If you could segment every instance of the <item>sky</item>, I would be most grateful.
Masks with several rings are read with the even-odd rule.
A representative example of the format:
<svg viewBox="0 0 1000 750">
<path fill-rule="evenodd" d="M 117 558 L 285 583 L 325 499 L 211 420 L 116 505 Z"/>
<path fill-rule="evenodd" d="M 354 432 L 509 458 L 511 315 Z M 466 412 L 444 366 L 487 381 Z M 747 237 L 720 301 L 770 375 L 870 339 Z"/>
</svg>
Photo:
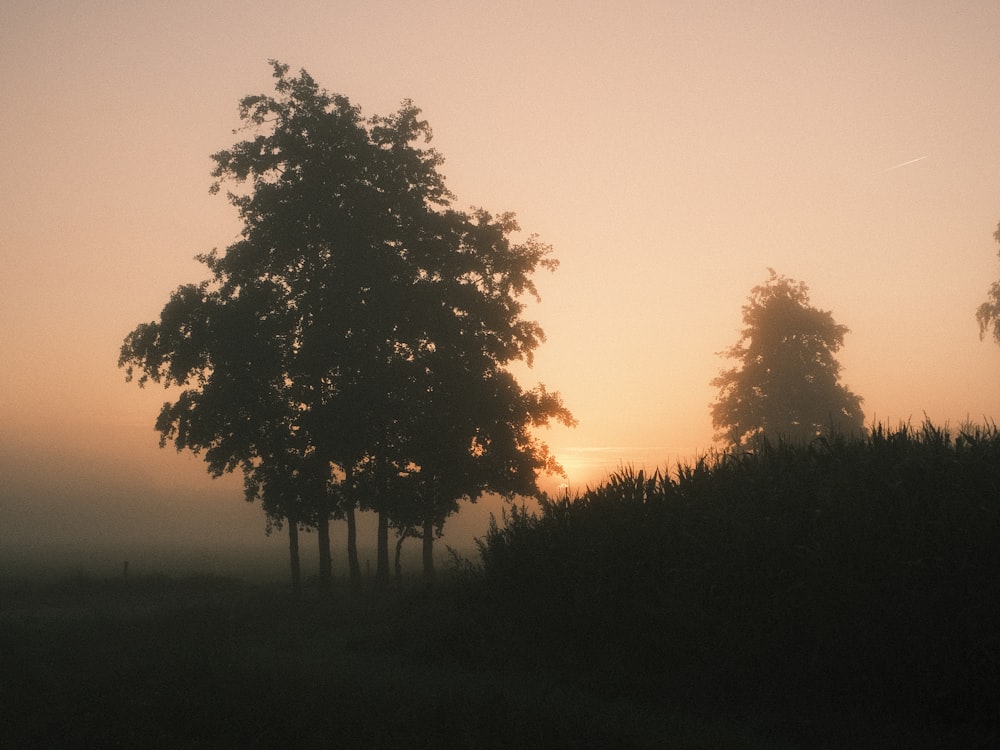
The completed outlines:
<svg viewBox="0 0 1000 750">
<path fill-rule="evenodd" d="M 548 334 L 532 369 L 518 370 L 522 383 L 558 390 L 580 424 L 541 433 L 568 473 L 546 485 L 581 490 L 622 465 L 651 469 L 674 466 L 712 448 L 711 380 L 729 363 L 717 354 L 739 339 L 742 304 L 772 269 L 808 284 L 813 302 L 851 330 L 839 355 L 843 382 L 862 397 L 867 421 L 951 424 L 1000 419 L 1000 346 L 980 339 L 974 312 L 1000 271 L 993 233 L 1000 218 L 1000 5 L 995 0 L 836 2 L 601 2 L 544 0 L 496 2 L 194 2 L 8 0 L 0 6 L 0 206 L 0 561 L 60 551 L 84 568 L 94 551 L 155 566 L 168 551 L 182 548 L 200 564 L 226 566 L 225 549 L 253 549 L 257 559 L 279 560 L 285 541 L 263 535 L 263 513 L 243 501 L 239 477 L 210 478 L 199 458 L 159 447 L 152 423 L 168 393 L 127 383 L 115 364 L 123 337 L 138 324 L 155 319 L 174 287 L 207 277 L 194 255 L 231 244 L 241 228 L 225 197 L 209 195 L 211 154 L 234 143 L 241 96 L 272 91 L 270 58 L 307 70 L 324 88 L 347 96 L 367 114 L 389 114 L 410 97 L 430 124 L 457 207 L 516 212 L 523 230 L 550 244 L 560 268 L 537 278 L 541 301 L 526 310 Z M 482 532 L 490 507 L 479 507 L 448 523 L 446 538 L 457 545 Z"/>
</svg>

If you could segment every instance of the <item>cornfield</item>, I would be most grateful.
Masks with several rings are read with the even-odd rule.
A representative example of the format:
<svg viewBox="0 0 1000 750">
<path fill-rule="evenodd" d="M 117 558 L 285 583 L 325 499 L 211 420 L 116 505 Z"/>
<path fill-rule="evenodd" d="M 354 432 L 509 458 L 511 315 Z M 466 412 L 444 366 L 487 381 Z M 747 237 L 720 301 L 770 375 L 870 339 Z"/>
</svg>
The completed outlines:
<svg viewBox="0 0 1000 750">
<path fill-rule="evenodd" d="M 483 576 L 498 602 L 517 600 L 531 623 L 530 634 L 557 654 L 587 653 L 605 674 L 626 673 L 646 691 L 701 693 L 714 700 L 773 700 L 789 707 L 852 704 L 871 712 L 996 726 L 1000 701 L 1000 432 L 995 425 L 964 425 L 955 434 L 926 422 L 922 427 L 873 428 L 865 437 L 818 439 L 809 444 L 762 442 L 752 451 L 714 453 L 670 471 L 643 472 L 625 466 L 575 499 L 545 500 L 536 515 L 515 507 L 480 540 Z"/>
</svg>

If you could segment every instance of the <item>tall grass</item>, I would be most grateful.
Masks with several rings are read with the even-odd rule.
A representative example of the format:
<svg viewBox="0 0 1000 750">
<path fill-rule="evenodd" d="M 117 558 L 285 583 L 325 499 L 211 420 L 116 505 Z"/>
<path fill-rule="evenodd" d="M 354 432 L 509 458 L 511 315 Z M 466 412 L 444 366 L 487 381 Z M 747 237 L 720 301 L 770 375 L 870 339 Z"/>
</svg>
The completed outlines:
<svg viewBox="0 0 1000 750">
<path fill-rule="evenodd" d="M 484 578 L 500 601 L 518 601 L 528 615 L 530 635 L 549 645 L 552 655 L 587 653 L 598 673 L 627 673 L 630 686 L 669 696 L 682 692 L 738 702 L 769 700 L 795 711 L 850 704 L 872 713 L 949 722 L 986 722 L 996 729 L 1000 699 L 1000 432 L 995 425 L 963 427 L 955 434 L 926 422 L 922 427 L 874 428 L 866 437 L 819 439 L 809 444 L 762 442 L 754 451 L 714 453 L 670 472 L 645 473 L 626 466 L 574 500 L 545 500 L 538 515 L 514 508 L 502 523 L 494 523 L 481 543 Z"/>
</svg>

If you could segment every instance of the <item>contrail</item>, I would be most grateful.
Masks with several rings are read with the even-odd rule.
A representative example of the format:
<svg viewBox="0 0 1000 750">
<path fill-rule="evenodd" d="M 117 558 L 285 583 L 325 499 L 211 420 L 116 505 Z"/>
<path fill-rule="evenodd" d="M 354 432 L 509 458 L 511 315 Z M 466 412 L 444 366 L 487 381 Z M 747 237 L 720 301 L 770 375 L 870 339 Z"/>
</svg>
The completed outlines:
<svg viewBox="0 0 1000 750">
<path fill-rule="evenodd" d="M 927 155 L 906 161 L 883 170 L 877 174 L 883 174 L 906 166 L 923 160 L 929 157 Z"/>
</svg>

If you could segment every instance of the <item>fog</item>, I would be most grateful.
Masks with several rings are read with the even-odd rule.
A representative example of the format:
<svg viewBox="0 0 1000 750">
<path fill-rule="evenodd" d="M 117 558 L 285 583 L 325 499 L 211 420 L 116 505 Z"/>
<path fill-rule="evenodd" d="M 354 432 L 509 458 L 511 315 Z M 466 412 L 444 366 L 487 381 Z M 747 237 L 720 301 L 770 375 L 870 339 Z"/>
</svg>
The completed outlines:
<svg viewBox="0 0 1000 750">
<path fill-rule="evenodd" d="M 121 575 L 127 561 L 129 573 L 198 573 L 261 580 L 285 580 L 289 577 L 288 541 L 285 529 L 265 533 L 265 518 L 259 504 L 244 501 L 241 477 L 228 475 L 212 480 L 198 457 L 155 447 L 156 439 L 148 438 L 145 463 L 134 462 L 134 457 L 95 456 L 34 446 L 34 450 L 0 450 L 0 577 L 60 577 L 78 575 L 101 577 Z M 468 559 L 478 559 L 474 538 L 485 533 L 491 512 L 500 515 L 505 502 L 491 495 L 474 504 L 463 503 L 461 511 L 446 523 L 444 536 L 435 544 L 435 562 L 439 568 L 449 563 L 448 545 Z M 364 571 L 369 561 L 373 575 L 375 565 L 375 517 L 363 512 L 358 517 L 359 558 Z M 330 528 L 335 577 L 346 576 L 346 524 L 335 521 Z M 316 533 L 299 534 L 303 570 L 306 579 L 317 573 Z M 420 540 L 408 539 L 403 544 L 401 560 L 404 575 L 420 571 Z"/>
</svg>

